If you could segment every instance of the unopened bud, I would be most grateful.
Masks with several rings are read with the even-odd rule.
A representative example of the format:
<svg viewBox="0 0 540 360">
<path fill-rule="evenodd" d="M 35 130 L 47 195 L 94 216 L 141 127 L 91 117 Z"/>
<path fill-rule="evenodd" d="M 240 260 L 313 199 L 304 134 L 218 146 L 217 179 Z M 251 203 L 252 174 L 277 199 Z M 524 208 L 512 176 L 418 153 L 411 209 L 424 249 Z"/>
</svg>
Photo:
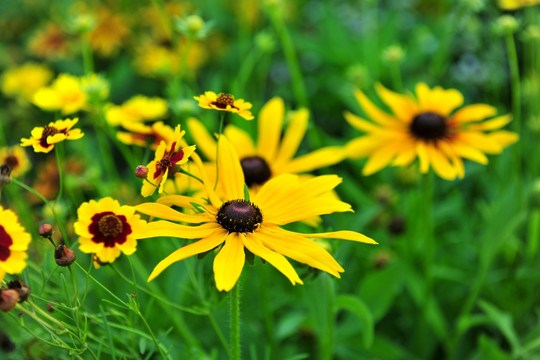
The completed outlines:
<svg viewBox="0 0 540 360">
<path fill-rule="evenodd" d="M 74 251 L 68 248 L 64 245 L 60 245 L 55 249 L 55 253 L 54 255 L 57 265 L 62 266 L 68 266 L 72 264 L 76 259 L 76 255 Z"/>
<path fill-rule="evenodd" d="M 21 280 L 18 278 L 14 280 L 7 283 L 8 288 L 17 291 L 19 295 L 19 299 L 18 302 L 21 303 L 27 300 L 31 292 L 31 291 L 30 287 Z"/>
<path fill-rule="evenodd" d="M 16 305 L 19 299 L 19 294 L 16 290 L 10 289 L 0 289 L 0 310 L 4 312 L 8 312 L 12 310 Z"/>
<path fill-rule="evenodd" d="M 148 169 L 147 167 L 143 165 L 140 165 L 136 167 L 135 172 L 135 176 L 139 178 L 144 179 L 147 177 L 148 173 Z"/>
<path fill-rule="evenodd" d="M 495 25 L 495 31 L 500 34 L 502 35 L 515 33 L 518 29 L 519 27 L 519 23 L 517 19 L 513 16 L 511 15 L 502 15 L 496 20 Z"/>
<path fill-rule="evenodd" d="M 53 233 L 53 229 L 51 225 L 49 224 L 42 224 L 41 226 L 40 224 L 38 231 L 40 236 L 44 237 L 45 238 L 49 238 L 51 237 Z"/>
</svg>

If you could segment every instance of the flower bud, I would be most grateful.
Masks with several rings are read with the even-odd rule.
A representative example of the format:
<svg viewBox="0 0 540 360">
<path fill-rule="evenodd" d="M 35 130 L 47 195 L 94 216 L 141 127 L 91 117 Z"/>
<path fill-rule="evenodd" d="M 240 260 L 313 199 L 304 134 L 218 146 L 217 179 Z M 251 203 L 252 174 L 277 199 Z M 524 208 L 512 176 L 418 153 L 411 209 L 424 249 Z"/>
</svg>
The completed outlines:
<svg viewBox="0 0 540 360">
<path fill-rule="evenodd" d="M 27 300 L 31 292 L 31 288 L 21 280 L 18 278 L 14 280 L 7 283 L 8 288 L 17 291 L 19 295 L 19 299 L 18 302 L 21 303 Z"/>
<path fill-rule="evenodd" d="M 146 178 L 148 173 L 148 169 L 147 167 L 143 165 L 140 165 L 136 167 L 135 172 L 135 176 L 139 178 L 144 179 Z"/>
<path fill-rule="evenodd" d="M 72 264 L 76 259 L 76 255 L 74 251 L 68 248 L 64 245 L 60 245 L 55 249 L 55 253 L 54 255 L 57 265 L 62 266 L 68 266 Z"/>
<path fill-rule="evenodd" d="M 41 226 L 40 224 L 38 231 L 40 236 L 41 236 L 44 238 L 51 238 L 51 237 L 53 233 L 53 229 L 51 225 L 49 224 L 42 224 Z"/>
<path fill-rule="evenodd" d="M 494 26 L 497 33 L 502 35 L 515 33 L 518 29 L 519 25 L 519 23 L 515 17 L 511 15 L 501 15 L 496 21 Z"/>
<path fill-rule="evenodd" d="M 404 57 L 404 50 L 398 45 L 391 45 L 384 50 L 382 56 L 383 60 L 389 63 L 394 63 L 396 64 L 401 62 Z"/>
<path fill-rule="evenodd" d="M 19 299 L 19 294 L 16 290 L 10 289 L 0 289 L 0 310 L 4 312 L 8 312 L 12 310 L 16 305 Z"/>
</svg>

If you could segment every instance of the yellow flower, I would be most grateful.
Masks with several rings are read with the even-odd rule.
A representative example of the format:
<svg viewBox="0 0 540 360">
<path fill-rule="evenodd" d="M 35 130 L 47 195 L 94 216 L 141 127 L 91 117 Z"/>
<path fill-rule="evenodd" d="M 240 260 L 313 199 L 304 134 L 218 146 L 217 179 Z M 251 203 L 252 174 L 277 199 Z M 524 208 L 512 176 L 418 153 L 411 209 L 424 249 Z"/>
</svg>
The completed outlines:
<svg viewBox="0 0 540 360">
<path fill-rule="evenodd" d="M 21 138 L 21 146 L 33 146 L 35 152 L 42 152 L 47 153 L 51 151 L 56 143 L 66 140 L 76 140 L 82 138 L 84 134 L 82 133 L 80 129 L 71 129 L 78 122 L 78 118 L 59 120 L 50 123 L 45 127 L 35 127 L 31 133 L 32 138 Z"/>
<path fill-rule="evenodd" d="M 3 164 L 9 165 L 12 170 L 11 175 L 13 177 L 18 177 L 22 175 L 28 171 L 30 167 L 30 163 L 27 156 L 25 151 L 19 146 L 14 146 L 6 148 L 0 148 L 0 165 Z"/>
<path fill-rule="evenodd" d="M 198 105 L 203 108 L 207 109 L 211 109 L 230 112 L 235 113 L 247 120 L 251 120 L 254 118 L 249 110 L 252 108 L 252 104 L 241 99 L 235 99 L 233 95 L 224 93 L 217 94 L 211 91 L 207 91 L 203 94 L 198 97 L 196 96 L 193 98 L 198 101 Z"/>
<path fill-rule="evenodd" d="M 145 197 L 152 195 L 155 191 L 159 187 L 159 193 L 163 192 L 164 185 L 169 175 L 172 175 L 176 173 L 178 166 L 185 164 L 194 151 L 196 146 L 184 146 L 185 143 L 183 139 L 184 131 L 180 131 L 180 124 L 175 129 L 174 137 L 171 143 L 168 143 L 162 140 L 155 152 L 155 159 L 147 165 L 148 171 L 147 177 L 143 183 L 141 191 L 141 195 Z"/>
<path fill-rule="evenodd" d="M 336 146 L 325 147 L 304 155 L 294 158 L 303 139 L 308 125 L 309 112 L 305 109 L 301 109 L 292 113 L 286 131 L 282 134 L 285 115 L 285 108 L 283 99 L 276 97 L 267 102 L 261 109 L 258 119 L 258 142 L 256 146 L 248 133 L 234 126 L 228 125 L 223 132 L 236 149 L 240 157 L 241 165 L 244 175 L 246 184 L 252 189 L 256 188 L 275 176 L 286 173 L 303 173 L 334 164 L 344 159 L 346 155 L 344 148 Z M 188 129 L 198 147 L 209 160 L 216 161 L 216 142 L 200 122 L 194 118 L 190 118 L 187 123 Z"/>
<path fill-rule="evenodd" d="M 3 74 L 2 81 L 2 91 L 6 96 L 15 97 L 30 102 L 31 102 L 36 91 L 47 84 L 52 79 L 53 75 L 51 71 L 46 67 L 42 65 L 28 62 L 18 67 L 8 70 Z"/>
<path fill-rule="evenodd" d="M 498 5 L 499 3 L 499 7 L 505 10 L 514 10 L 522 7 L 535 5 L 536 4 L 540 4 L 540 0 L 499 0 Z"/>
<path fill-rule="evenodd" d="M 130 255 L 136 251 L 137 242 L 144 234 L 146 222 L 137 215 L 134 208 L 130 206 L 121 206 L 118 201 L 108 197 L 97 201 L 92 200 L 81 204 L 77 211 L 78 219 L 74 224 L 74 231 L 79 237 L 79 249 L 85 253 L 94 253 L 100 263 L 111 263 L 123 253 L 126 255 Z"/>
<path fill-rule="evenodd" d="M 203 176 L 208 202 L 195 198 L 177 195 L 163 196 L 155 203 L 143 203 L 135 207 L 137 211 L 163 220 L 148 223 L 144 237 L 174 237 L 186 239 L 199 239 L 180 248 L 161 261 L 153 270 L 148 280 L 152 280 L 173 263 L 195 255 L 219 248 L 213 264 L 214 276 L 217 289 L 228 291 L 233 288 L 241 274 L 245 260 L 246 250 L 270 263 L 287 277 L 294 284 L 303 282 L 285 256 L 310 266 L 327 272 L 339 278 L 343 269 L 329 253 L 310 238 L 333 238 L 350 240 L 374 244 L 373 240 L 359 233 L 351 231 L 340 231 L 324 233 L 306 234 L 285 230 L 281 226 L 305 219 L 313 216 L 338 212 L 351 211 L 351 207 L 329 195 L 330 191 L 342 181 L 337 175 L 320 176 L 304 182 L 300 181 L 297 175 L 284 174 L 268 181 L 250 201 L 244 199 L 244 178 L 237 153 L 225 137 L 221 137 L 219 144 L 219 178 L 224 191 L 223 200 L 213 190 L 213 185 Z M 172 209 L 172 205 L 191 210 L 195 214 L 188 214 Z M 202 164 L 198 156 L 193 156 L 194 160 L 202 168 Z M 187 223 L 191 225 L 178 224 L 174 222 Z"/>
<path fill-rule="evenodd" d="M 129 33 L 129 29 L 124 18 L 104 7 L 101 7 L 97 14 L 97 24 L 94 29 L 90 32 L 89 37 L 90 43 L 93 49 L 97 51 L 100 55 L 108 56 L 115 52 L 123 43 Z"/>
<path fill-rule="evenodd" d="M 84 109 L 87 104 L 87 94 L 82 90 L 80 79 L 68 74 L 60 74 L 50 87 L 44 87 L 40 89 L 34 94 L 33 103 L 37 106 L 48 111 L 60 111 L 65 115 L 73 113 L 78 111 Z"/>
<path fill-rule="evenodd" d="M 363 175 L 370 175 L 389 165 L 398 166 L 408 166 L 418 157 L 422 174 L 428 172 L 430 165 L 440 177 L 449 180 L 464 176 L 465 172 L 462 157 L 487 165 L 488 160 L 485 154 L 497 154 L 510 144 L 514 143 L 519 138 L 516 134 L 506 131 L 485 132 L 500 129 L 512 120 L 510 115 L 504 115 L 485 121 L 481 121 L 495 115 L 497 111 L 494 107 L 484 104 L 473 104 L 458 109 L 464 102 L 462 94 L 454 89 L 445 90 L 440 87 L 430 88 L 424 83 L 419 83 L 416 87 L 416 99 L 411 95 L 401 95 L 390 91 L 381 85 L 377 84 L 377 91 L 382 100 L 393 111 L 391 115 L 379 109 L 359 89 L 354 94 L 366 114 L 373 122 L 369 122 L 349 112 L 343 114 L 351 125 L 368 134 L 352 140 L 346 146 L 350 158 L 369 157 L 363 169 Z"/>
<path fill-rule="evenodd" d="M 16 214 L 12 211 L 4 208 L 0 205 L 0 282 L 2 281 L 6 273 L 13 274 L 20 273 L 27 266 L 25 261 L 27 257 L 26 251 L 31 240 L 31 236 L 26 231 L 19 222 Z"/>
<path fill-rule="evenodd" d="M 106 119 L 111 126 L 116 126 L 120 125 L 125 126 L 124 124 L 152 120 L 162 117 L 167 113 L 167 102 L 163 99 L 156 97 L 150 98 L 138 95 L 131 98 L 123 104 L 119 106 L 113 105 L 109 106 L 105 114 Z"/>
<path fill-rule="evenodd" d="M 45 27 L 37 31 L 32 37 L 29 42 L 29 49 L 32 54 L 38 57 L 52 59 L 57 59 L 65 57 L 70 54 L 70 48 L 69 37 L 60 27 L 53 23 L 47 23 Z"/>
<path fill-rule="evenodd" d="M 166 125 L 161 121 L 153 123 L 150 127 L 139 122 L 127 122 L 123 124 L 123 127 L 130 132 L 117 131 L 117 138 L 123 143 L 129 145 L 135 145 L 143 147 L 149 146 L 152 150 L 156 150 L 160 143 L 164 141 L 167 143 L 172 143 L 174 136 L 174 131 L 170 126 Z"/>
</svg>

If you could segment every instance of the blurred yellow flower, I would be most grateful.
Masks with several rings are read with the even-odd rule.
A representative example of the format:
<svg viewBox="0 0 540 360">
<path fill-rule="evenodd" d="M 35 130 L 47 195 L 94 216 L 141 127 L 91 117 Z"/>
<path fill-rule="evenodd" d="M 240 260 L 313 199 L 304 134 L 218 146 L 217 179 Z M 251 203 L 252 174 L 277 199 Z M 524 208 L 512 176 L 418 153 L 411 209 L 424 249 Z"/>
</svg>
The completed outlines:
<svg viewBox="0 0 540 360">
<path fill-rule="evenodd" d="M 139 122 L 157 119 L 163 117 L 167 112 L 167 103 L 164 99 L 157 97 L 150 98 L 140 95 L 138 95 L 133 97 L 121 105 L 110 105 L 106 110 L 105 117 L 108 123 L 112 126 L 122 125 L 134 122 Z"/>
<path fill-rule="evenodd" d="M 105 56 L 109 56 L 121 47 L 129 33 L 129 28 L 124 17 L 112 12 L 105 7 L 101 7 L 96 13 L 97 23 L 94 29 L 89 34 L 90 43 L 93 49 L 99 54 Z"/>
<path fill-rule="evenodd" d="M 82 133 L 80 129 L 71 129 L 78 122 L 78 118 L 59 120 L 49 123 L 49 125 L 45 127 L 35 127 L 31 133 L 32 138 L 21 138 L 21 146 L 33 146 L 35 152 L 40 152 L 47 153 L 51 151 L 56 143 L 66 140 L 76 140 L 82 138 L 84 134 Z"/>
<path fill-rule="evenodd" d="M 237 114 L 247 120 L 251 120 L 254 118 L 249 109 L 252 109 L 252 104 L 241 99 L 235 99 L 234 95 L 223 93 L 217 94 L 211 91 L 206 91 L 205 93 L 199 96 L 195 96 L 194 99 L 198 101 L 198 104 L 201 108 L 232 112 Z"/>
<path fill-rule="evenodd" d="M 507 146 L 518 140 L 518 134 L 506 131 L 485 132 L 500 129 L 511 121 L 511 115 L 502 115 L 483 122 L 484 119 L 494 116 L 497 112 L 495 107 L 484 104 L 475 104 L 456 109 L 462 106 L 464 101 L 462 93 L 454 89 L 445 90 L 441 87 L 429 88 L 424 82 L 416 85 L 416 98 L 409 94 L 403 95 L 392 92 L 378 83 L 376 90 L 383 101 L 392 111 L 392 115 L 381 110 L 372 103 L 361 90 L 354 91 L 356 98 L 366 114 L 373 122 L 367 121 L 349 112 L 343 114 L 351 125 L 368 134 L 352 140 L 346 146 L 349 158 L 369 157 L 363 169 L 363 175 L 370 175 L 389 165 L 398 166 L 408 166 L 418 157 L 422 174 L 428 172 L 430 165 L 436 174 L 445 179 L 451 180 L 457 177 L 463 178 L 465 172 L 462 157 L 487 165 L 488 160 L 485 154 L 498 154 Z"/>
<path fill-rule="evenodd" d="M 44 28 L 37 31 L 32 37 L 29 42 L 29 47 L 30 53 L 38 57 L 55 60 L 56 59 L 65 57 L 70 54 L 70 46 L 68 34 L 61 30 L 60 27 L 53 23 L 48 23 Z"/>
<path fill-rule="evenodd" d="M 44 110 L 49 111 L 60 111 L 65 115 L 71 114 L 80 110 L 84 109 L 87 104 L 87 96 L 82 88 L 80 79 L 74 76 L 67 74 L 60 74 L 51 86 L 41 88 L 34 94 L 33 103 Z"/>
<path fill-rule="evenodd" d="M 6 96 L 15 97 L 21 100 L 31 102 L 36 91 L 47 84 L 52 79 L 53 75 L 51 71 L 46 66 L 29 62 L 17 67 L 5 71 L 2 77 L 2 91 Z"/>
<path fill-rule="evenodd" d="M 174 129 L 160 121 L 158 121 L 149 126 L 139 122 L 127 122 L 123 124 L 123 127 L 130 132 L 117 131 L 117 138 L 123 143 L 129 145 L 135 145 L 143 147 L 149 146 L 151 150 L 156 150 L 160 143 L 164 141 L 171 144 L 175 135 Z"/>
<path fill-rule="evenodd" d="M 514 10 L 522 7 L 536 5 L 536 4 L 540 4 L 540 0 L 499 0 L 498 5 L 499 3 L 499 7 L 505 10 Z"/>
<path fill-rule="evenodd" d="M 28 171 L 30 167 L 30 162 L 26 154 L 25 150 L 18 146 L 11 146 L 13 147 L 0 148 L 0 165 L 4 164 L 8 165 L 12 169 L 11 176 L 16 178 L 22 175 Z"/>
<path fill-rule="evenodd" d="M 11 210 L 5 209 L 0 205 L 0 284 L 2 281 L 6 273 L 13 274 L 20 273 L 26 266 L 26 261 L 27 255 L 26 251 L 31 240 L 31 236 L 19 222 L 17 215 Z"/>
</svg>

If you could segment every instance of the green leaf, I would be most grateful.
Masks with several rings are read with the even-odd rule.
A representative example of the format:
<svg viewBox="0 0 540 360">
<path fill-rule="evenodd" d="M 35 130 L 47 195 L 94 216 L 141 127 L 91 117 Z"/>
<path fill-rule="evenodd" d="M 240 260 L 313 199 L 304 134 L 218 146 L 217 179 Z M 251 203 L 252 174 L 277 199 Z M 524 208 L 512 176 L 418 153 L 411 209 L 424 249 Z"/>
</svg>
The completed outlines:
<svg viewBox="0 0 540 360">
<path fill-rule="evenodd" d="M 249 189 L 247 185 L 245 183 L 244 185 L 244 197 L 245 201 L 250 202 L 250 198 Z"/>
<path fill-rule="evenodd" d="M 479 305 L 492 322 L 495 324 L 511 345 L 513 352 L 519 351 L 521 347 L 517 334 L 515 332 L 513 325 L 513 320 L 512 316 L 508 313 L 500 310 L 493 305 L 485 301 L 479 301 Z"/>
<path fill-rule="evenodd" d="M 360 298 L 350 295 L 341 295 L 336 298 L 335 305 L 335 311 L 344 310 L 351 312 L 358 317 L 362 326 L 362 330 L 361 334 L 364 348 L 368 349 L 372 346 L 374 338 L 374 324 L 373 317 L 369 308 Z"/>
<path fill-rule="evenodd" d="M 484 334 L 482 334 L 479 339 L 479 360 L 507 360 L 511 358 L 510 355 L 505 352 L 501 349 L 499 347 L 496 343 Z"/>
<path fill-rule="evenodd" d="M 384 317 L 390 308 L 397 294 L 402 287 L 404 274 L 402 267 L 396 262 L 395 264 L 391 265 L 384 269 L 368 275 L 364 277 L 361 285 L 359 294 L 371 311 L 375 323 Z"/>
</svg>

